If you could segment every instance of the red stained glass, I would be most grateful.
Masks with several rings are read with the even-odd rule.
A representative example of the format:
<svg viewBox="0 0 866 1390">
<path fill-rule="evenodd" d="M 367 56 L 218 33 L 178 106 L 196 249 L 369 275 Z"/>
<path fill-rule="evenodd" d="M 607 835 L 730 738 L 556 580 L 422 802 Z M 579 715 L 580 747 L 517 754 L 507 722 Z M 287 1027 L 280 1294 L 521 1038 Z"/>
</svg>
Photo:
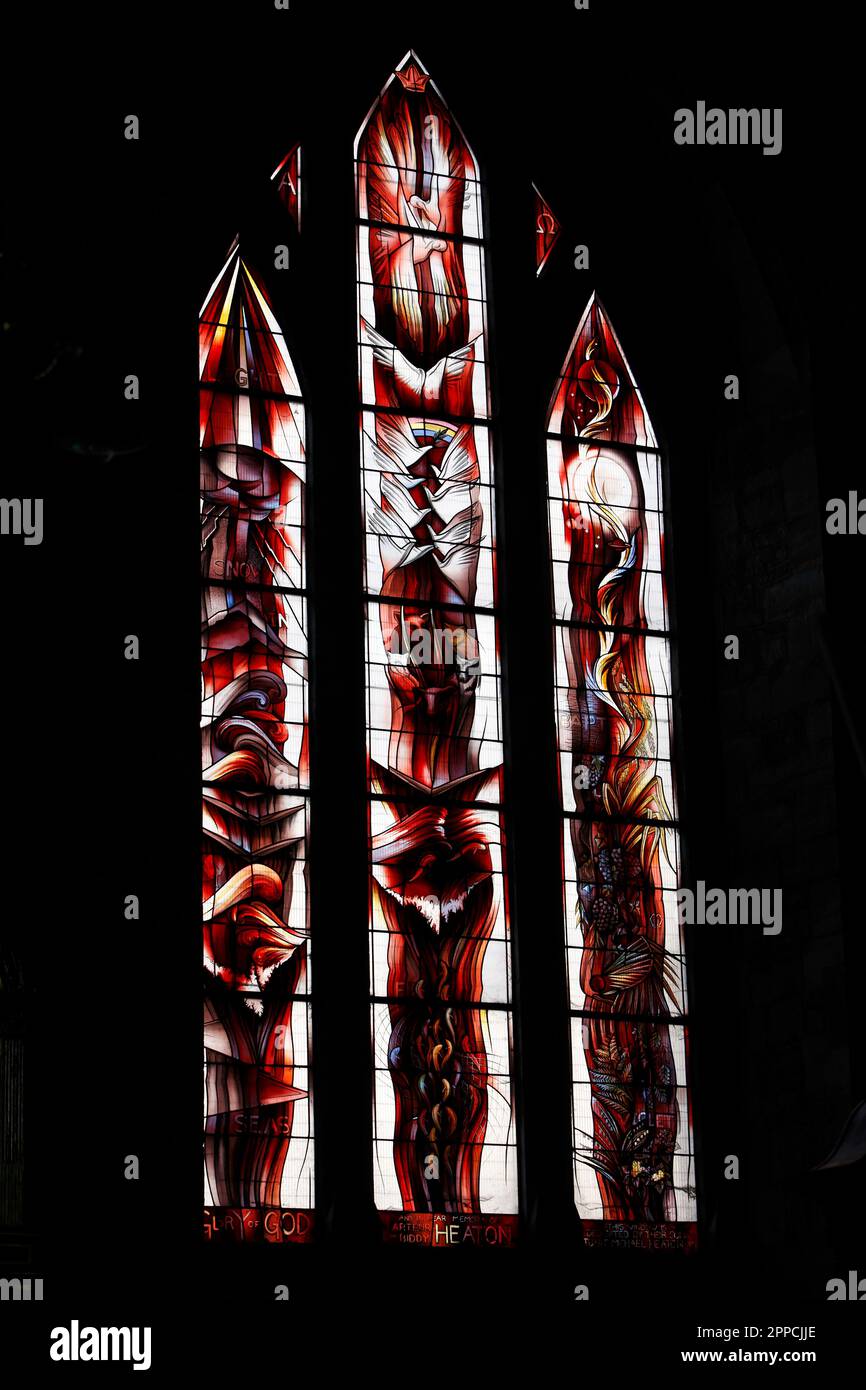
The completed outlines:
<svg viewBox="0 0 866 1390">
<path fill-rule="evenodd" d="M 539 276 L 546 265 L 561 232 L 561 225 L 548 204 L 535 185 L 533 185 L 536 246 L 536 271 Z"/>
<path fill-rule="evenodd" d="M 478 167 L 464 135 L 418 57 L 408 53 L 376 102 L 356 140 L 358 328 L 366 553 L 368 730 L 370 779 L 370 935 L 375 1088 L 375 1193 L 388 1238 L 414 1244 L 511 1243 L 517 1207 L 511 1052 L 509 913 L 501 804 L 502 726 L 496 614 L 495 540 L 484 234 Z"/>
<path fill-rule="evenodd" d="M 297 227 L 299 233 L 301 229 L 302 205 L 302 147 L 296 143 L 289 151 L 271 175 L 271 181 L 275 183 L 281 201 Z"/>
<path fill-rule="evenodd" d="M 664 580 L 662 476 L 649 417 L 609 319 L 593 295 L 578 328 L 550 406 L 548 447 L 559 740 L 563 815 L 564 896 L 570 995 L 573 1013 L 575 1197 L 589 1243 L 648 1248 L 687 1248 L 695 1243 L 696 1219 L 688 1076 L 685 978 L 676 897 L 679 875 L 679 844 L 672 758 L 671 659 Z"/>
<path fill-rule="evenodd" d="M 309 1041 L 309 941 L 306 874 L 308 831 L 308 760 L 306 598 L 304 590 L 305 421 L 297 377 L 267 294 L 235 246 L 205 301 L 200 318 L 201 383 L 203 914 L 205 985 L 205 1235 L 208 1240 L 304 1241 L 312 1233 L 313 1173 Z"/>
</svg>

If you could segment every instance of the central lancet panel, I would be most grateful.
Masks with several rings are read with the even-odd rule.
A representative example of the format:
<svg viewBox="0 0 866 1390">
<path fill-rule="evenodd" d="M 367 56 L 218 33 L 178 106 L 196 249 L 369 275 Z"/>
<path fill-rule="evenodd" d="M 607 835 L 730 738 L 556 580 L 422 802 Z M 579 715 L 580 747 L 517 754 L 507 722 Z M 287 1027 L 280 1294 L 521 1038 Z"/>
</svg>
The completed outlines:
<svg viewBox="0 0 866 1390">
<path fill-rule="evenodd" d="M 475 156 L 423 65 L 411 52 L 397 67 L 360 131 L 355 144 L 361 469 L 363 478 L 370 883 L 370 976 L 374 1065 L 374 1188 L 387 1239 L 405 1243 L 511 1243 L 516 1236 L 517 1181 L 512 1083 L 511 953 L 505 852 L 502 709 L 497 616 L 494 453 L 488 374 L 489 346 L 481 185 Z"/>
</svg>

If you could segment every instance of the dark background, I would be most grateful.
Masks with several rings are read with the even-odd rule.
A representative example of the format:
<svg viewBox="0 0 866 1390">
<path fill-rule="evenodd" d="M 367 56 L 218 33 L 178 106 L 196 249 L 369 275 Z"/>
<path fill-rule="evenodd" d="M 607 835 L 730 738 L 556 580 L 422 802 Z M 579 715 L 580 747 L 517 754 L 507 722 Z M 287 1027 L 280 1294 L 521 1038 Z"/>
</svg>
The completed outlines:
<svg viewBox="0 0 866 1390">
<path fill-rule="evenodd" d="M 9 1269 L 44 1274 L 52 1318 L 171 1323 L 178 1297 L 259 1304 L 288 1282 L 293 1314 L 345 1308 L 447 1317 L 456 1327 L 486 1300 L 499 1315 L 535 1309 L 576 1328 L 575 1284 L 588 1283 L 593 1314 L 635 1329 L 752 1320 L 816 1321 L 829 1279 L 866 1266 L 861 1166 L 815 1174 L 866 1086 L 860 995 L 864 958 L 859 874 L 864 775 L 857 662 L 862 620 L 861 538 L 825 535 L 825 501 L 863 486 L 857 425 L 849 419 L 861 372 L 841 346 L 851 316 L 855 230 L 846 213 L 845 84 L 819 85 L 842 54 L 775 4 L 710 12 L 594 2 L 588 14 L 550 0 L 523 10 L 480 4 L 420 13 L 327 10 L 295 0 L 288 15 L 263 4 L 57 20 L 6 114 L 10 211 L 3 246 L 4 495 L 45 497 L 45 544 L 2 538 L 6 942 L 24 966 L 26 1041 L 26 1204 Z M 499 438 L 502 629 L 506 669 L 525 1238 L 516 1253 L 380 1250 L 370 1196 L 363 696 L 356 404 L 352 138 L 398 59 L 415 48 L 465 131 L 487 179 L 491 322 Z M 702 927 L 691 932 L 691 998 L 701 1249 L 693 1258 L 584 1252 L 571 1205 L 570 1100 L 560 897 L 542 431 L 549 395 L 591 291 L 608 310 L 668 456 L 684 842 L 690 882 L 783 888 L 784 931 Z M 316 1064 L 320 1244 L 313 1248 L 203 1248 L 201 1241 L 197 722 L 197 311 L 237 231 L 245 257 L 263 275 L 303 379 L 311 421 L 311 582 L 314 622 L 312 883 L 317 991 Z M 707 105 L 784 107 L 783 152 L 675 146 L 673 112 Z M 304 145 L 304 232 L 296 237 L 268 176 L 296 139 Z M 565 226 L 542 280 L 535 279 L 532 180 Z M 290 244 L 291 270 L 273 271 L 274 244 Z M 141 895 L 141 921 L 123 920 L 125 894 Z M 123 400 L 128 372 L 141 378 L 141 402 Z M 727 633 L 740 636 L 740 662 L 722 659 Z M 590 271 L 573 269 L 574 244 L 589 245 Z M 141 661 L 122 659 L 128 633 L 140 635 Z M 739 374 L 740 401 L 723 399 L 724 376 Z M 124 1180 L 123 1158 L 140 1156 L 141 1180 Z M 740 1181 L 723 1180 L 728 1154 L 740 1155 Z M 123 139 L 128 113 L 141 119 L 140 141 Z"/>
</svg>

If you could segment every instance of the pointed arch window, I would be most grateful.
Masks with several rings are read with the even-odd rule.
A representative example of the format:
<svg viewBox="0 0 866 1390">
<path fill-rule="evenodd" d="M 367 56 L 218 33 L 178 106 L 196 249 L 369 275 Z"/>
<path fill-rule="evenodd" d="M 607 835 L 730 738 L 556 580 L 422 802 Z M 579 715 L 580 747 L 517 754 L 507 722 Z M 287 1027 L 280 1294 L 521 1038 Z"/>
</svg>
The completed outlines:
<svg viewBox="0 0 866 1390">
<path fill-rule="evenodd" d="M 576 1202 L 588 1244 L 683 1248 L 695 1243 L 696 1219 L 687 1052 L 686 978 L 677 904 L 680 847 L 673 756 L 671 641 L 665 573 L 663 469 L 656 439 L 643 400 L 603 306 L 593 295 L 578 327 L 550 405 L 547 450 L 558 734 L 563 824 L 562 846 L 566 949 L 572 1025 L 573 1107 Z"/>
<path fill-rule="evenodd" d="M 373 1194 L 386 1241 L 408 1244 L 512 1244 L 519 1224 L 512 960 L 497 554 L 497 422 L 491 403 L 486 227 L 479 163 L 423 63 L 410 51 L 390 76 L 355 139 L 359 463 L 362 483 L 367 779 L 367 928 L 373 1075 Z M 551 400 L 546 427 L 566 967 L 569 993 L 576 1204 L 588 1245 L 691 1248 L 696 1236 L 685 963 L 677 907 L 680 845 L 673 734 L 672 637 L 665 575 L 664 468 L 651 421 L 607 314 L 593 295 L 579 324 Z M 306 544 L 306 424 L 302 390 L 267 288 L 234 244 L 200 311 L 205 1235 L 212 1240 L 307 1241 L 313 1233 L 314 1190 L 308 858 L 310 823 Z M 272 176 L 291 216 L 300 217 L 300 147 L 295 145 Z M 562 229 L 535 189 L 540 274 Z M 315 765 L 328 804 L 343 767 Z M 328 1082 L 328 1022 L 323 1027 L 321 1097 Z M 336 1169 L 318 1169 L 323 1194 Z"/>
<path fill-rule="evenodd" d="M 306 872 L 309 817 L 306 576 L 304 535 L 305 415 L 298 379 L 265 288 L 234 247 L 205 301 L 200 318 L 202 621 L 203 912 L 205 976 L 205 1233 L 211 1239 L 303 1241 L 311 1234 L 314 1191 L 309 1063 L 310 963 Z"/>
<path fill-rule="evenodd" d="M 280 199 L 300 234 L 302 215 L 302 149 L 300 143 L 295 143 L 271 175 L 271 181 L 277 180 L 276 187 Z"/>
<path fill-rule="evenodd" d="M 356 138 L 358 328 L 365 549 L 370 885 L 369 935 L 374 1066 L 374 1188 L 387 1239 L 408 1242 L 511 1242 L 516 1221 L 517 1183 L 512 1085 L 511 958 L 504 854 L 502 709 L 497 616 L 494 450 L 487 363 L 489 359 L 483 214 L 478 166 L 470 147 L 422 63 L 410 52 L 392 75 Z"/>
<path fill-rule="evenodd" d="M 536 244 L 536 274 L 540 276 L 548 261 L 561 232 L 561 225 L 546 200 L 533 183 Z"/>
</svg>

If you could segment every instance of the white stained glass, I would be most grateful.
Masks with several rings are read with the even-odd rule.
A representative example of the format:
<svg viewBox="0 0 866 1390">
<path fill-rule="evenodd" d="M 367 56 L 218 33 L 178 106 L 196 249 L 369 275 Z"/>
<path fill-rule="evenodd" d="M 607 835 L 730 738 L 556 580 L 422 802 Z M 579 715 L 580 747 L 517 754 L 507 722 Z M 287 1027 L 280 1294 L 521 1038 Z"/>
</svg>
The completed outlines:
<svg viewBox="0 0 866 1390">
<path fill-rule="evenodd" d="M 512 1043 L 510 1016 L 501 1010 L 486 1010 L 482 1014 L 488 1075 L 488 1117 L 481 1162 L 479 1185 L 479 1199 L 482 1213 L 507 1214 L 518 1212 L 516 1140 L 512 1091 L 509 1070 Z"/>
<path fill-rule="evenodd" d="M 402 1210 L 403 1206 L 394 1161 L 393 1143 L 396 1120 L 394 1088 L 389 1072 L 388 1052 L 392 1030 L 388 1006 L 384 1004 L 372 1004 L 374 1084 L 374 1105 L 373 1120 L 374 1142 L 374 1200 L 378 1210 Z"/>
<path fill-rule="evenodd" d="M 477 171 L 467 171 L 466 175 L 438 172 L 429 176 L 421 195 L 435 206 L 450 202 L 457 210 L 457 221 L 452 229 L 454 234 L 478 240 L 482 235 L 480 187 L 477 178 Z M 371 217 L 368 191 L 371 184 L 384 175 L 385 181 L 410 196 L 415 192 L 416 170 L 400 163 L 391 149 L 381 150 L 382 160 L 358 158 L 360 140 L 367 126 L 366 121 L 356 139 L 356 153 L 355 174 L 358 193 L 357 212 L 359 218 L 367 219 Z M 409 220 L 408 212 L 405 228 L 412 230 L 416 223 Z"/>
<path fill-rule="evenodd" d="M 407 506 L 405 520 L 382 509 L 383 491 L 393 494 L 402 487 L 405 492 L 413 485 L 407 478 L 365 470 L 363 477 L 365 528 L 365 588 L 369 594 L 381 593 L 386 574 L 412 563 L 430 543 L 434 568 L 431 585 L 438 580 L 442 590 L 450 582 L 460 595 L 462 602 L 484 608 L 494 607 L 494 505 L 491 489 L 477 484 L 444 488 L 437 494 L 432 488 L 428 504 L 421 500 L 418 510 L 429 514 L 420 517 L 416 525 L 429 521 L 451 523 L 457 528 L 463 519 L 459 514 L 474 508 L 481 522 L 479 541 L 437 540 L 433 531 L 429 540 L 419 539 L 413 530 L 411 514 Z M 382 476 L 392 479 L 383 489 Z"/>
<path fill-rule="evenodd" d="M 590 503 L 617 511 L 624 515 L 629 507 L 639 507 L 640 512 L 663 512 L 660 455 L 654 451 L 622 447 L 602 441 L 585 440 L 581 445 L 570 439 L 565 442 L 556 438 L 547 438 L 548 497 L 559 502 Z M 645 559 L 654 568 L 661 568 L 653 553 Z M 636 493 L 632 479 L 636 473 L 641 489 Z M 565 552 L 558 558 L 568 558 Z"/>
<path fill-rule="evenodd" d="M 291 462 L 304 464 L 305 456 L 304 444 L 306 425 L 304 407 L 300 402 L 266 402 L 269 409 L 272 448 L 275 455 L 280 458 Z"/>
</svg>

